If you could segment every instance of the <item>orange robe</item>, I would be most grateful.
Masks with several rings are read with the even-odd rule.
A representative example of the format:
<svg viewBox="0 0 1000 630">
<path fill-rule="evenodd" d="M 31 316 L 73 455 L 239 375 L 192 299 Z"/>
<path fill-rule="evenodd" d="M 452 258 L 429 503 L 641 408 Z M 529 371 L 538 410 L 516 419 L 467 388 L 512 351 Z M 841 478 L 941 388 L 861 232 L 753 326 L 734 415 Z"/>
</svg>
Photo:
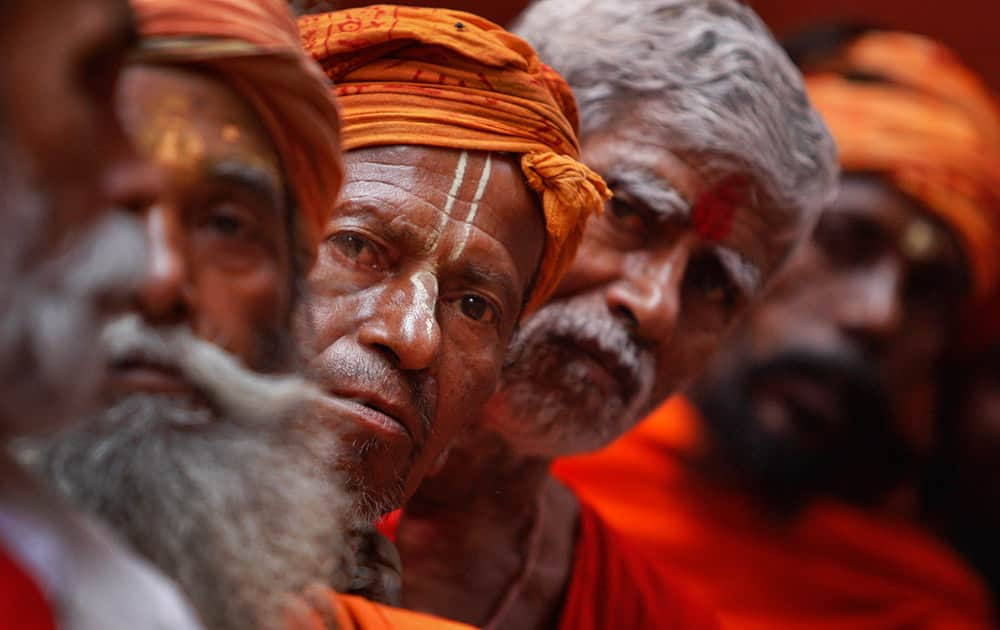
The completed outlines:
<svg viewBox="0 0 1000 630">
<path fill-rule="evenodd" d="M 306 616 L 294 619 L 289 625 L 289 630 L 323 630 L 331 627 L 340 630 L 472 630 L 473 627 L 457 622 L 375 603 L 360 597 L 341 594 L 331 590 L 323 595 L 324 601 L 310 611 Z M 331 616 L 334 623 L 329 623 Z"/>
<path fill-rule="evenodd" d="M 833 501 L 815 504 L 793 522 L 783 525 L 763 518 L 748 497 L 699 481 L 679 462 L 680 455 L 693 453 L 700 443 L 697 414 L 684 399 L 673 399 L 627 436 L 600 453 L 559 461 L 553 471 L 615 527 L 641 544 L 646 558 L 658 561 L 682 584 L 713 607 L 724 627 L 746 630 L 896 630 L 902 628 L 980 629 L 996 627 L 985 587 L 951 550 L 911 523 L 889 519 Z"/>
<path fill-rule="evenodd" d="M 719 627 L 716 618 L 702 606 L 687 598 L 671 578 L 628 540 L 612 528 L 590 507 L 581 502 L 578 537 L 574 553 L 573 568 L 559 626 L 561 630 L 601 630 L 613 628 L 668 628 L 672 630 L 714 630 Z"/>
</svg>

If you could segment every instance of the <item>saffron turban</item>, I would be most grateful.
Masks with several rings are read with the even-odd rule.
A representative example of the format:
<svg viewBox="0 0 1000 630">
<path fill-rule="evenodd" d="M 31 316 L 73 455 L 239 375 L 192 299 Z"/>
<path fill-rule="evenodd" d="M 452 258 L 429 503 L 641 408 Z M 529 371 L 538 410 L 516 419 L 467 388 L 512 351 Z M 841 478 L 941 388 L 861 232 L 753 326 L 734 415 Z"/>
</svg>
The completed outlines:
<svg viewBox="0 0 1000 630">
<path fill-rule="evenodd" d="M 970 266 L 974 309 L 990 299 L 1000 287 L 1000 113 L 993 97 L 976 76 L 942 45 L 921 36 L 892 32 L 872 32 L 857 39 L 828 66 L 835 72 L 807 75 L 807 89 L 815 107 L 822 113 L 837 143 L 843 170 L 876 172 L 885 176 L 899 189 L 938 215 L 959 237 Z M 849 80 L 847 76 L 868 77 L 878 80 Z"/>
<path fill-rule="evenodd" d="M 521 167 L 529 186 L 541 196 L 547 235 L 543 257 L 526 310 L 531 311 L 545 302 L 572 261 L 590 215 L 600 212 L 610 192 L 601 178 L 579 161 L 578 116 L 574 97 L 564 79 L 540 62 L 530 44 L 485 19 L 460 11 L 380 5 L 300 17 L 299 24 L 303 44 L 333 81 L 341 108 L 344 149 L 405 144 L 522 154 Z"/>
<path fill-rule="evenodd" d="M 227 84 L 250 104 L 267 130 L 280 158 L 286 178 L 298 204 L 298 224 L 302 246 L 307 247 L 311 261 L 341 187 L 343 171 L 340 152 L 338 112 L 326 78 L 300 46 L 296 25 L 285 3 L 280 0 L 131 0 L 143 40 L 136 61 L 169 64 L 209 71 Z"/>
</svg>

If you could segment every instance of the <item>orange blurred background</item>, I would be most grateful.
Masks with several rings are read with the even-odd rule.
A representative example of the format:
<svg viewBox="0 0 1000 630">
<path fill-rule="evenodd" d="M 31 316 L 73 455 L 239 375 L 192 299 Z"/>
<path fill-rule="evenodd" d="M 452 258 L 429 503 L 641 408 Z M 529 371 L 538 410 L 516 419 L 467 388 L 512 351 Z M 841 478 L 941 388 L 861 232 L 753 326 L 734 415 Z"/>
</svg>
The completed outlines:
<svg viewBox="0 0 1000 630">
<path fill-rule="evenodd" d="M 779 37 L 806 26 L 830 19 L 851 19 L 930 35 L 952 48 L 1000 93 L 1000 0 L 747 0 Z M 464 0 L 396 0 L 402 4 L 459 8 L 474 12 L 500 23 L 506 23 L 520 12 L 529 2 L 525 0 L 504 0 L 486 1 Z M 348 0 L 344 6 L 364 6 L 372 2 Z"/>
</svg>

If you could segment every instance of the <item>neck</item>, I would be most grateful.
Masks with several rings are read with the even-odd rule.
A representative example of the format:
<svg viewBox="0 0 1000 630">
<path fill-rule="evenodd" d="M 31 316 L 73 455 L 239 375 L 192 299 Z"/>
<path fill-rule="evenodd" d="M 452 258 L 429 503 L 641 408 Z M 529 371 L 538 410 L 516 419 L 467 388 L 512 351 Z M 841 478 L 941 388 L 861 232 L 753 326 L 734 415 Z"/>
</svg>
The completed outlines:
<svg viewBox="0 0 1000 630">
<path fill-rule="evenodd" d="M 407 506 L 396 540 L 404 564 L 404 605 L 486 628 L 531 628 L 552 627 L 559 614 L 566 583 L 571 570 L 577 511 L 574 497 L 549 475 L 550 459 L 518 456 L 498 435 L 485 431 L 466 436 L 454 449 L 444 470 L 434 478 L 427 480 Z"/>
</svg>

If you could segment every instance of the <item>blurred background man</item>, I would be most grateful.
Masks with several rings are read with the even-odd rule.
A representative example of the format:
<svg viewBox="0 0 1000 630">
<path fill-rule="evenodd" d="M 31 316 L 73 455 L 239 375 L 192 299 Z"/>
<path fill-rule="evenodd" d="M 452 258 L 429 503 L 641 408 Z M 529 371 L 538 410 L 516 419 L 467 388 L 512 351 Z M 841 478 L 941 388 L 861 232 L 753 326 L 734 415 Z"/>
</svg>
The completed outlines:
<svg viewBox="0 0 1000 630">
<path fill-rule="evenodd" d="M 921 36 L 848 28 L 824 29 L 794 42 L 790 50 L 805 68 L 810 96 L 829 124 L 839 148 L 844 175 L 839 196 L 824 213 L 811 241 L 796 257 L 707 378 L 693 391 L 697 411 L 676 400 L 602 455 L 565 464 L 562 473 L 614 523 L 637 535 L 671 562 L 680 578 L 717 607 L 724 622 L 742 628 L 823 627 L 993 627 L 994 622 L 983 584 L 933 532 L 922 517 L 920 492 L 942 438 L 934 416 L 940 396 L 939 375 L 948 353 L 958 343 L 964 317 L 989 301 L 997 287 L 998 153 L 1000 115 L 984 86 L 943 47 Z"/>
<path fill-rule="evenodd" d="M 12 438 L 51 431 L 76 419 L 94 404 L 106 357 L 99 344 L 100 329 L 121 307 L 126 295 L 146 269 L 145 243 L 138 225 L 128 214 L 158 193 L 156 178 L 134 152 L 111 106 L 121 64 L 136 39 L 131 15 L 125 1 L 97 0 L 38 2 L 16 0 L 0 5 L 5 34 L 0 43 L 0 235 L 4 240 L 0 255 L 0 431 L 4 451 L 0 463 L 0 625 L 15 628 L 193 628 L 196 623 L 171 586 L 96 525 L 78 515 L 27 476 L 6 453 Z M 55 23 L 73 25 L 55 38 L 51 32 Z"/>
<path fill-rule="evenodd" d="M 241 1 L 136 0 L 133 4 L 142 38 L 113 96 L 128 133 L 164 186 L 135 209 L 148 238 L 149 270 L 128 294 L 123 310 L 102 330 L 107 355 L 99 409 L 63 432 L 36 441 L 31 460 L 71 498 L 109 523 L 144 555 L 178 581 L 210 628 L 279 628 L 285 621 L 287 601 L 315 581 L 349 588 L 354 573 L 346 540 L 352 509 L 331 466 L 337 443 L 309 426 L 292 425 L 288 420 L 317 395 L 303 381 L 279 375 L 293 372 L 299 365 L 291 337 L 291 317 L 341 177 L 337 111 L 324 76 L 300 47 L 295 23 L 280 0 Z"/>
</svg>

